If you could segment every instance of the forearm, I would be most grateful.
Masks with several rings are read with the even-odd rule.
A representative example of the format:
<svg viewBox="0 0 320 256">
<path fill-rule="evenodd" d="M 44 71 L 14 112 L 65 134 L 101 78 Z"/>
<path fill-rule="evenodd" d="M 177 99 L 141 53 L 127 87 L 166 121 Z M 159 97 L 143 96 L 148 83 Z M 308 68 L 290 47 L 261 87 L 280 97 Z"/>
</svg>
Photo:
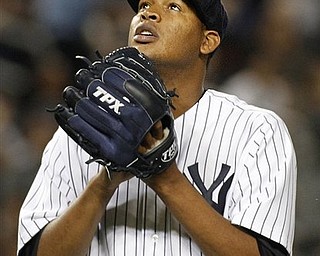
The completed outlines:
<svg viewBox="0 0 320 256">
<path fill-rule="evenodd" d="M 245 233 L 234 226 L 213 209 L 180 172 L 176 167 L 174 167 L 161 174 L 154 177 L 147 182 L 155 191 L 165 203 L 173 214 L 183 226 L 192 238 L 199 246 L 206 256 L 217 255 L 259 255 L 257 244 L 255 238 Z"/>
<path fill-rule="evenodd" d="M 96 230 L 98 224 L 105 211 L 106 205 L 112 196 L 114 188 L 107 189 L 102 183 L 106 180 L 105 172 L 101 172 L 90 182 L 79 198 L 77 198 L 65 212 L 55 220 L 46 226 L 41 236 L 37 255 L 42 256 L 55 255 L 59 255 L 61 256 L 66 255 L 70 256 L 75 255 L 77 256 L 86 254 Z"/>
</svg>

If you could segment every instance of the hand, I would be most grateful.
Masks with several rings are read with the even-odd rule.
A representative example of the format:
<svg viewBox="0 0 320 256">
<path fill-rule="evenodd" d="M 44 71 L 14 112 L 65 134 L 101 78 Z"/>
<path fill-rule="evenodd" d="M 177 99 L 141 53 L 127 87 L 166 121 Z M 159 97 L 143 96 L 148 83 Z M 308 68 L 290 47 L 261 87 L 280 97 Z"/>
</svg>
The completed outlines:
<svg viewBox="0 0 320 256">
<path fill-rule="evenodd" d="M 94 177 L 90 183 L 94 183 L 94 187 L 96 188 L 98 192 L 103 192 L 99 194 L 103 196 L 102 197 L 106 196 L 106 200 L 110 195 L 111 194 L 113 194 L 116 189 L 121 183 L 130 179 L 135 176 L 129 172 L 115 172 L 109 171 L 104 167 L 102 167 L 97 175 Z"/>
<path fill-rule="evenodd" d="M 140 178 L 146 178 L 166 170 L 176 158 L 178 150 L 175 137 L 173 116 L 171 112 L 171 99 L 175 94 L 166 90 L 165 85 L 157 73 L 150 60 L 136 49 L 131 47 L 127 47 L 116 50 L 100 60 L 90 64 L 87 69 L 82 69 L 77 72 L 75 86 L 68 86 L 64 91 L 63 95 L 66 106 L 60 104 L 53 110 L 57 122 L 77 144 L 92 156 L 87 163 L 95 161 L 107 166 L 109 170 L 116 172 L 128 171 Z"/>
<path fill-rule="evenodd" d="M 150 132 L 147 133 L 144 139 L 138 149 L 138 152 L 141 154 L 145 154 L 146 152 L 154 147 L 155 147 L 156 143 L 162 139 L 163 139 L 164 135 L 162 123 L 163 122 L 159 121 L 155 123 L 155 125 L 151 128 Z"/>
</svg>

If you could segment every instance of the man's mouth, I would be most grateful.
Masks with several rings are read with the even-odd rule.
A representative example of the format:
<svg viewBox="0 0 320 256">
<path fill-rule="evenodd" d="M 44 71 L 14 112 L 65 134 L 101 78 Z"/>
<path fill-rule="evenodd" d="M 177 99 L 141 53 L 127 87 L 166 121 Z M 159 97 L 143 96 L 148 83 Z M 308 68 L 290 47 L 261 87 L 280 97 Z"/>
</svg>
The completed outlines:
<svg viewBox="0 0 320 256">
<path fill-rule="evenodd" d="M 153 36 L 153 33 L 147 30 L 144 30 L 139 33 L 139 34 L 143 36 Z"/>
<path fill-rule="evenodd" d="M 150 43 L 156 41 L 158 37 L 158 35 L 155 30 L 152 26 L 148 26 L 144 25 L 139 27 L 138 27 L 135 32 L 134 38 L 132 39 L 138 43 Z"/>
</svg>

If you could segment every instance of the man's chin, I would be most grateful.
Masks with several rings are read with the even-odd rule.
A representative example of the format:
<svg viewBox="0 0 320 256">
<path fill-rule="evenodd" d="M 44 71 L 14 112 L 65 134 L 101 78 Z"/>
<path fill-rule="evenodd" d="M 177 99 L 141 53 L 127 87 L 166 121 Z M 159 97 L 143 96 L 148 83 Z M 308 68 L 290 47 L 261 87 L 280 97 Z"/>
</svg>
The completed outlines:
<svg viewBox="0 0 320 256">
<path fill-rule="evenodd" d="M 162 61 L 160 61 L 161 57 L 160 52 L 158 49 L 156 49 L 154 45 L 150 44 L 139 44 L 135 43 L 133 44 L 129 44 L 129 46 L 134 47 L 139 51 L 149 58 L 154 64 L 155 64 Z"/>
<path fill-rule="evenodd" d="M 156 57 L 156 54 L 154 50 L 150 44 L 136 44 L 131 46 L 134 47 L 138 49 L 138 50 L 144 54 L 149 58 L 152 59 Z"/>
</svg>

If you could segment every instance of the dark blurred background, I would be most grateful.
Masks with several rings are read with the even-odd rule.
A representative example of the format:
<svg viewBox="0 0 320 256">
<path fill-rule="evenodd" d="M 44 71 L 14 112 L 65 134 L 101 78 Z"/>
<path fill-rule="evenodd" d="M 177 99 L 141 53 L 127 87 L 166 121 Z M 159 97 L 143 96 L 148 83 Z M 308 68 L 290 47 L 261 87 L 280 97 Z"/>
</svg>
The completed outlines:
<svg viewBox="0 0 320 256">
<path fill-rule="evenodd" d="M 39 166 L 43 149 L 57 127 L 52 115 L 45 111 L 46 107 L 53 107 L 61 100 L 61 93 L 64 87 L 73 83 L 74 73 L 84 64 L 75 59 L 75 55 L 85 55 L 93 59 L 97 49 L 104 55 L 116 48 L 126 45 L 128 29 L 133 13 L 124 0 L 1 0 L 0 7 L 0 49 L 1 85 L 0 104 L 1 108 L 0 199 L 1 222 L 0 227 L 0 255 L 15 255 L 16 251 L 18 212 Z M 230 19 L 230 23 L 228 35 L 222 47 L 216 54 L 209 68 L 205 86 L 237 95 L 248 102 L 277 112 L 286 122 L 295 145 L 298 161 L 298 180 L 295 245 L 293 255 L 300 256 L 320 255 L 320 95 L 320 0 L 224 0 Z"/>
</svg>

